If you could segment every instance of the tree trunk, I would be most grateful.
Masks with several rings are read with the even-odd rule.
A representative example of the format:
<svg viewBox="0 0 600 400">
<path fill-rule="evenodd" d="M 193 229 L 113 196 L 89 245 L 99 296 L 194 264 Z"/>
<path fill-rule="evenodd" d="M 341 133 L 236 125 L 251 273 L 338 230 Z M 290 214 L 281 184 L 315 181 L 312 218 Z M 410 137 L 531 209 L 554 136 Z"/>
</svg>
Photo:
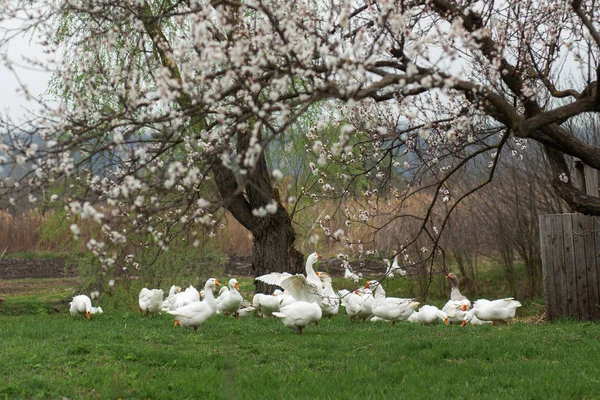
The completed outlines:
<svg viewBox="0 0 600 400">
<path fill-rule="evenodd" d="M 285 271 L 293 274 L 304 272 L 303 256 L 299 251 L 294 248 L 295 233 L 291 225 L 291 222 L 286 213 L 279 212 L 271 217 L 264 217 L 269 220 L 258 229 L 253 231 L 253 253 L 252 268 L 255 276 L 261 275 L 272 272 L 281 272 Z M 271 293 L 276 287 L 255 280 L 256 293 Z"/>
</svg>

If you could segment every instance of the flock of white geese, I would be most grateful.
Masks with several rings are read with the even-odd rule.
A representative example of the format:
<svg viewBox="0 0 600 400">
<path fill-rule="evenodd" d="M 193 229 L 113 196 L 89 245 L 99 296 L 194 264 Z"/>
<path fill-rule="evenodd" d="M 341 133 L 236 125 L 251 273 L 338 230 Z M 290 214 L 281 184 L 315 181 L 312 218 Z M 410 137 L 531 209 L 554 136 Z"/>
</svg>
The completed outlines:
<svg viewBox="0 0 600 400">
<path fill-rule="evenodd" d="M 493 300 L 479 299 L 472 304 L 459 290 L 457 278 L 452 272 L 445 277 L 452 282 L 450 298 L 441 310 L 429 304 L 417 309 L 420 303 L 411 298 L 387 297 L 383 285 L 374 280 L 367 281 L 365 285 L 353 291 L 341 290 L 337 292 L 333 289 L 331 277 L 327 273 L 314 271 L 313 266 L 321 256 L 314 252 L 306 260 L 306 274 L 271 273 L 257 277 L 259 281 L 282 287 L 270 295 L 259 293 L 253 297 L 252 305 L 245 305 L 243 297 L 239 292 L 239 284 L 235 278 L 229 279 L 229 285 L 221 288 L 216 298 L 214 292 L 220 284 L 216 278 L 208 279 L 200 292 L 191 285 L 183 291 L 178 286 L 172 286 L 166 300 L 162 289 L 141 289 L 139 296 L 139 310 L 147 315 L 164 311 L 174 316 L 176 325 L 196 330 L 207 320 L 218 313 L 239 318 L 255 314 L 261 317 L 275 317 L 281 319 L 284 325 L 299 333 L 313 321 L 316 325 L 323 316 L 329 318 L 338 313 L 340 306 L 344 307 L 350 320 L 389 321 L 392 325 L 405 320 L 426 325 L 441 323 L 481 324 L 488 323 L 508 323 L 514 318 L 516 310 L 522 304 L 512 298 Z M 93 307 L 90 298 L 85 295 L 77 295 L 70 304 L 70 313 L 75 316 L 82 315 L 89 319 L 94 314 L 103 312 L 101 307 Z M 396 258 L 393 265 L 388 267 L 386 274 L 395 273 L 401 275 L 407 274 L 397 264 Z M 347 270 L 345 277 L 357 283 L 362 276 Z"/>
</svg>

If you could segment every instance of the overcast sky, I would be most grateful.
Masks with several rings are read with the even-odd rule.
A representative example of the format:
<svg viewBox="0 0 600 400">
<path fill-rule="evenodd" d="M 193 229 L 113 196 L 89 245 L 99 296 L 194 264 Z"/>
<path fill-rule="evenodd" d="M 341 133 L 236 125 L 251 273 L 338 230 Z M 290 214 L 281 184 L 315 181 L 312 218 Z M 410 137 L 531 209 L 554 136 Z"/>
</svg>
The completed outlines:
<svg viewBox="0 0 600 400">
<path fill-rule="evenodd" d="M 7 111 L 12 118 L 17 118 L 23 116 L 27 108 L 36 108 L 36 103 L 32 101 L 27 101 L 22 91 L 16 92 L 20 87 L 13 72 L 6 68 L 4 61 L 0 62 L 0 111 L 3 115 Z M 31 40 L 30 37 L 19 36 L 12 39 L 9 49 L 4 48 L 0 49 L 2 56 L 7 55 L 10 60 L 20 65 L 24 64 L 23 57 L 36 58 L 43 58 L 41 47 L 35 44 L 35 40 Z M 32 94 L 38 96 L 45 92 L 50 77 L 50 73 L 23 68 L 15 68 L 22 83 L 26 84 Z"/>
</svg>

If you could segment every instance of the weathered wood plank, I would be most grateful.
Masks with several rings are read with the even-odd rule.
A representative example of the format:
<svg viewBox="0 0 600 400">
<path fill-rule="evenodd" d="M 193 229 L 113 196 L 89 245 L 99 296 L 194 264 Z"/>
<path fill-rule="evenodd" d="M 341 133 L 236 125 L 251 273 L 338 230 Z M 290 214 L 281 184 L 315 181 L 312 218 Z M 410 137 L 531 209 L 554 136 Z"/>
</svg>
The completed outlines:
<svg viewBox="0 0 600 400">
<path fill-rule="evenodd" d="M 578 303 L 581 319 L 587 320 L 591 319 L 590 305 L 588 289 L 588 283 L 586 262 L 585 241 L 585 231 L 586 227 L 584 223 L 585 216 L 581 214 L 572 214 L 573 230 L 573 247 L 575 258 L 576 275 L 578 298 Z"/>
<path fill-rule="evenodd" d="M 567 291 L 565 262 L 563 236 L 564 238 L 563 223 L 562 224 L 563 219 L 568 218 L 561 214 L 556 214 L 551 216 L 552 228 L 552 249 L 554 270 L 555 300 L 557 317 L 564 317 L 568 316 L 568 307 L 567 302 L 568 296 Z"/>
<path fill-rule="evenodd" d="M 573 248 L 573 233 L 572 214 L 563 214 L 563 236 L 564 258 L 567 280 L 567 296 L 568 316 L 579 320 L 581 317 L 578 305 L 577 278 L 577 273 L 575 265 L 575 256 Z"/>
<path fill-rule="evenodd" d="M 594 216 L 586 216 L 584 219 L 585 239 L 586 259 L 586 270 L 588 281 L 588 292 L 590 303 L 590 320 L 600 320 L 600 296 L 598 290 L 598 277 L 596 265 L 596 252 L 594 222 Z"/>
<path fill-rule="evenodd" d="M 551 215 L 541 215 L 539 218 L 542 266 L 542 277 L 543 281 L 546 310 L 546 319 L 551 322 L 556 316 L 555 288 L 553 279 L 554 267 L 552 252 L 552 232 Z"/>
<path fill-rule="evenodd" d="M 584 164 L 585 187 L 586 193 L 593 196 L 599 197 L 599 175 L 598 173 L 599 171 Z"/>
</svg>

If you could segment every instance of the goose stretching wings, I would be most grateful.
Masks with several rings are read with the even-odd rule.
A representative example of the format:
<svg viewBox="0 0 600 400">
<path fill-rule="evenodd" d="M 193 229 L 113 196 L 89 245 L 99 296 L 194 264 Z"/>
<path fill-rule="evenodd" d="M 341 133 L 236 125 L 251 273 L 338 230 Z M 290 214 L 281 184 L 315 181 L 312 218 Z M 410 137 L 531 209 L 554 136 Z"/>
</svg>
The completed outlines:
<svg viewBox="0 0 600 400">
<path fill-rule="evenodd" d="M 310 255 L 307 259 L 305 267 L 306 271 L 306 276 L 299 274 L 293 275 L 285 272 L 283 273 L 275 272 L 263 275 L 256 278 L 258 280 L 265 283 L 282 287 L 288 293 L 294 297 L 297 301 L 314 302 L 320 302 L 323 292 L 323 287 L 321 281 L 315 272 L 313 266 L 321 256 L 315 252 Z"/>
</svg>

